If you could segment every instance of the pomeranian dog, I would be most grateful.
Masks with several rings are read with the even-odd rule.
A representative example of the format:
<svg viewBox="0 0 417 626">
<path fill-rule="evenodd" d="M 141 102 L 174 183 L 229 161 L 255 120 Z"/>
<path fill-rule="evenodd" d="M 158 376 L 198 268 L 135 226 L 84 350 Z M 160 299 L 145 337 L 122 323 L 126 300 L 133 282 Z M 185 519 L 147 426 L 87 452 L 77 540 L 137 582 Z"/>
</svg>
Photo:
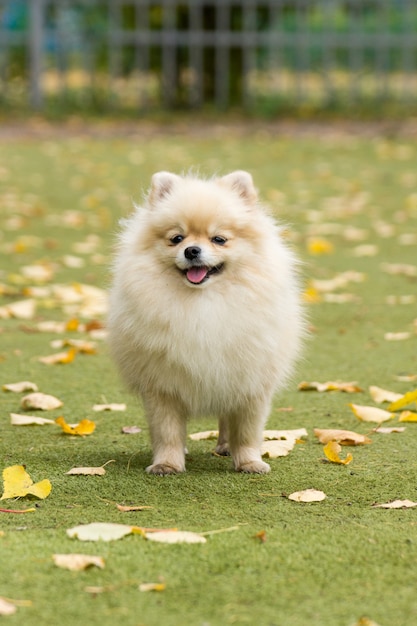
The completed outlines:
<svg viewBox="0 0 417 626">
<path fill-rule="evenodd" d="M 154 174 L 144 207 L 140 208 L 124 223 L 115 260 L 113 285 L 110 293 L 109 334 L 110 350 L 129 388 L 142 398 L 149 426 L 153 450 L 153 463 L 146 469 L 149 474 L 166 475 L 185 471 L 186 420 L 199 415 L 215 415 L 219 421 L 218 454 L 231 455 L 235 470 L 250 473 L 268 473 L 271 467 L 262 460 L 260 449 L 264 426 L 269 413 L 273 394 L 287 381 L 299 352 L 303 330 L 303 320 L 297 275 L 297 260 L 283 240 L 281 230 L 261 206 L 250 173 L 237 171 L 222 177 L 205 180 L 192 175 L 180 176 L 165 171 Z"/>
</svg>

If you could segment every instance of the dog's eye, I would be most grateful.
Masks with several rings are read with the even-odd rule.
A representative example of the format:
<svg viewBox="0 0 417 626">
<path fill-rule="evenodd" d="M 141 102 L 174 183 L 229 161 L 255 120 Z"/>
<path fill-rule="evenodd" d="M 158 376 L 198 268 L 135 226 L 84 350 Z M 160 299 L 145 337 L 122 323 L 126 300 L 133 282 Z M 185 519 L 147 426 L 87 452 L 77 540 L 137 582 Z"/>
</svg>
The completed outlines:
<svg viewBox="0 0 417 626">
<path fill-rule="evenodd" d="M 224 245 L 227 241 L 227 239 L 221 236 L 216 236 L 211 239 L 211 241 L 214 243 L 218 245 Z"/>
<path fill-rule="evenodd" d="M 184 239 L 185 237 L 182 235 L 179 234 L 172 237 L 171 237 L 170 241 L 173 245 L 177 245 L 181 243 Z"/>
</svg>

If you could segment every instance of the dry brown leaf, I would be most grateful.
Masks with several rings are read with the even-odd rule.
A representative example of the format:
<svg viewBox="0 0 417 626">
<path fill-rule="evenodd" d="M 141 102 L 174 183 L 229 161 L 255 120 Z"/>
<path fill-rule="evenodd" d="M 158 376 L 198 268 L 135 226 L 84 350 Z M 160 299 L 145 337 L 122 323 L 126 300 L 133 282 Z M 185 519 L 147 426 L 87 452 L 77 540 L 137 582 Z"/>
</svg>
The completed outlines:
<svg viewBox="0 0 417 626">
<path fill-rule="evenodd" d="M 117 462 L 114 460 L 108 460 L 103 466 L 97 467 L 75 467 L 68 471 L 65 475 L 103 475 L 106 473 L 105 466 L 110 463 Z"/>
<path fill-rule="evenodd" d="M 384 339 L 388 341 L 401 341 L 409 339 L 412 337 L 412 333 L 407 331 L 403 331 L 405 332 L 388 332 L 384 334 Z"/>
<path fill-rule="evenodd" d="M 341 445 L 350 446 L 368 444 L 372 443 L 370 439 L 364 435 L 348 430 L 326 429 L 314 429 L 314 434 L 322 444 L 326 444 L 331 441 L 335 441 Z"/>
<path fill-rule="evenodd" d="M 35 392 L 23 397 L 21 400 L 21 405 L 24 410 L 53 410 L 59 408 L 63 406 L 63 402 L 54 396 L 38 392 Z"/>
<path fill-rule="evenodd" d="M 33 319 L 36 311 L 36 301 L 33 299 L 28 299 L 9 304 L 2 308 L 8 312 L 8 317 L 12 317 L 18 319 L 28 320 L 29 319 Z"/>
<path fill-rule="evenodd" d="M 189 438 L 195 441 L 205 440 L 212 439 L 217 439 L 217 438 L 219 434 L 218 430 L 212 430 L 210 431 L 204 431 L 196 433 L 191 434 L 190 433 Z"/>
<path fill-rule="evenodd" d="M 14 614 L 17 610 L 17 608 L 13 601 L 10 600 L 3 597 L 0 597 L 0 616 L 5 616 Z"/>
<path fill-rule="evenodd" d="M 265 441 L 272 440 L 295 440 L 303 438 L 308 436 L 307 430 L 303 428 L 298 429 L 282 430 L 263 430 L 263 438 Z"/>
<path fill-rule="evenodd" d="M 295 447 L 296 443 L 296 439 L 283 439 L 281 440 L 272 440 L 266 441 L 261 444 L 261 453 L 262 457 L 267 458 L 276 458 L 288 455 L 291 450 Z"/>
<path fill-rule="evenodd" d="M 5 384 L 2 386 L 2 390 L 17 393 L 28 391 L 38 392 L 38 388 L 36 384 L 29 381 L 21 381 L 21 382 Z"/>
<path fill-rule="evenodd" d="M 66 531 L 68 536 L 72 538 L 76 538 L 82 541 L 111 541 L 121 539 L 121 538 L 134 532 L 135 527 L 128 525 L 113 523 L 91 523 L 89 524 L 81 525 L 71 528 Z"/>
<path fill-rule="evenodd" d="M 122 433 L 125 434 L 131 435 L 138 434 L 143 431 L 142 430 L 142 429 L 134 425 L 132 426 L 126 426 L 121 429 Z"/>
<path fill-rule="evenodd" d="M 386 503 L 380 504 L 373 504 L 372 507 L 375 508 L 393 509 L 406 508 L 411 508 L 417 506 L 417 502 L 415 502 L 408 500 L 397 500 Z"/>
<path fill-rule="evenodd" d="M 103 558 L 99 556 L 80 554 L 53 554 L 53 560 L 56 566 L 73 571 L 81 571 L 93 566 L 103 569 L 106 566 Z"/>
<path fill-rule="evenodd" d="M 296 502 L 302 502 L 306 503 L 311 502 L 318 502 L 323 500 L 328 496 L 322 491 L 310 488 L 302 491 L 295 492 L 289 495 L 288 498 L 289 499 Z"/>
</svg>

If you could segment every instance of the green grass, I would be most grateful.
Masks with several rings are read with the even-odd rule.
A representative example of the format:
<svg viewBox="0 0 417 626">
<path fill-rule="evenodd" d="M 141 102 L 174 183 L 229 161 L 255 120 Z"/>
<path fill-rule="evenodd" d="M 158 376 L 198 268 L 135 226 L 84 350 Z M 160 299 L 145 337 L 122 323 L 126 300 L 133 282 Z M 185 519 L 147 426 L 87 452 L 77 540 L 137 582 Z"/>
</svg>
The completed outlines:
<svg viewBox="0 0 417 626">
<path fill-rule="evenodd" d="M 287 224 L 303 261 L 304 280 L 330 278 L 344 270 L 364 272 L 365 282 L 349 284 L 345 289 L 358 299 L 341 305 L 323 301 L 308 305 L 312 333 L 292 385 L 276 399 L 268 426 L 272 428 L 307 428 L 310 437 L 287 457 L 271 461 L 272 471 L 268 476 L 249 476 L 232 473 L 229 460 L 211 456 L 213 442 L 190 442 L 187 474 L 163 478 L 147 476 L 143 470 L 152 456 L 140 403 L 125 392 L 102 341 L 96 355 L 78 355 L 72 364 L 45 367 L 36 358 L 55 352 L 48 343 L 61 335 L 29 332 L 42 319 L 68 320 L 70 316 L 49 295 L 39 299 L 35 320 L 0 319 L 0 384 L 25 380 L 35 381 L 41 391 L 58 396 L 65 406 L 45 416 L 63 415 L 71 423 L 87 417 L 97 421 L 96 433 L 81 439 L 60 434 L 57 427 L 12 427 L 8 413 L 19 412 L 20 395 L 1 392 L 0 467 L 23 463 L 35 482 L 48 477 L 54 485 L 50 497 L 37 503 L 37 512 L 20 515 L 0 513 L 0 596 L 32 602 L 7 619 L 7 624 L 166 626 L 222 626 L 227 624 L 270 626 L 352 626 L 364 615 L 383 626 L 411 626 L 416 623 L 417 511 L 372 509 L 372 503 L 407 498 L 416 501 L 417 427 L 409 423 L 404 433 L 386 436 L 371 434 L 372 445 L 352 449 L 353 461 L 348 467 L 324 463 L 322 446 L 313 439 L 313 428 L 346 428 L 367 434 L 373 426 L 358 422 L 347 403 L 372 404 L 367 387 L 373 384 L 403 393 L 417 387 L 417 383 L 396 381 L 397 374 L 417 374 L 416 305 L 388 305 L 387 296 L 416 295 L 417 278 L 384 274 L 381 263 L 416 263 L 416 245 L 402 245 L 399 236 L 417 231 L 417 150 L 412 140 L 344 136 L 276 137 L 261 128 L 241 136 L 227 130 L 202 136 L 173 133 L 152 137 L 107 135 L 97 139 L 80 135 L 3 141 L 0 147 L 0 288 L 0 307 L 22 297 L 22 290 L 32 284 L 21 278 L 21 268 L 39 261 L 52 263 L 55 274 L 47 285 L 79 283 L 108 286 L 108 264 L 119 217 L 129 214 L 132 200 L 139 202 L 153 172 L 164 169 L 180 172 L 196 166 L 203 174 L 224 173 L 239 168 L 251 170 L 261 194 Z M 183 530 L 207 531 L 238 526 L 238 530 L 211 535 L 205 545 L 157 545 L 134 535 L 112 543 L 82 543 L 65 536 L 67 527 L 95 521 L 109 521 L 151 527 L 177 527 Z M 102 555 L 107 567 L 76 573 L 59 569 L 52 563 L 52 553 L 80 553 Z M 365 391 L 353 395 L 296 391 L 299 380 L 356 380 Z M 308 253 L 307 241 L 315 224 L 341 224 L 341 232 L 325 237 L 335 246 L 332 254 L 315 256 Z M 296 505 L 282 495 L 310 487 L 324 490 L 328 498 L 319 504 Z M 65 476 L 73 466 L 99 466 L 114 458 L 103 477 Z M 103 401 L 128 403 L 126 413 L 92 413 L 92 405 Z M 94 233 L 100 238 L 95 253 L 75 254 L 73 245 Z M 167 588 L 161 593 L 141 593 L 138 584 L 163 579 Z M 84 257 L 85 267 L 70 270 L 61 263 L 66 253 Z M 373 257 L 356 257 L 352 251 L 361 244 L 376 244 L 379 252 Z M 121 513 L 114 503 L 141 504 L 155 507 L 139 513 Z M 351 225 L 366 230 L 364 241 L 351 241 L 344 236 Z M 384 332 L 412 331 L 410 340 L 386 342 Z M 216 427 L 209 417 L 189 425 L 190 432 Z M 25 508 L 34 504 L 28 497 L 17 502 L 1 501 L 6 508 Z M 140 435 L 123 435 L 120 428 L 134 424 L 144 428 Z M 79 211 L 79 225 L 68 225 L 68 211 Z M 388 238 L 380 235 L 380 222 L 393 226 Z M 95 595 L 85 591 L 86 586 L 105 587 Z M 293 407 L 292 412 L 280 412 L 279 407 Z M 265 543 L 255 536 L 265 530 Z"/>
</svg>

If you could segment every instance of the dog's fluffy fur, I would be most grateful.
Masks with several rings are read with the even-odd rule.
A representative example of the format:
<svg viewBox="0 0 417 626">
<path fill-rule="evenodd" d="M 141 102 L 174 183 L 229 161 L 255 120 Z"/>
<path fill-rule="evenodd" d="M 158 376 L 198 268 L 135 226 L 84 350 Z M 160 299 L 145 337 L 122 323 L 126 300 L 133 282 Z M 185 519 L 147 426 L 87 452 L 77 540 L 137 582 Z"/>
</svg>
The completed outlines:
<svg viewBox="0 0 417 626">
<path fill-rule="evenodd" d="M 261 459 L 260 448 L 263 428 L 269 412 L 273 393 L 287 381 L 300 348 L 303 325 L 294 255 L 283 241 L 280 230 L 259 204 L 251 176 L 242 170 L 216 179 L 206 180 L 190 175 L 182 177 L 166 172 L 155 173 L 145 204 L 124 225 L 114 266 L 114 279 L 110 297 L 109 332 L 110 349 L 129 388 L 142 397 L 150 429 L 154 455 L 153 462 L 147 469 L 149 473 L 163 475 L 185 471 L 186 418 L 201 415 L 217 415 L 219 422 L 218 454 L 231 455 L 236 471 L 266 473 L 271 467 Z"/>
</svg>

